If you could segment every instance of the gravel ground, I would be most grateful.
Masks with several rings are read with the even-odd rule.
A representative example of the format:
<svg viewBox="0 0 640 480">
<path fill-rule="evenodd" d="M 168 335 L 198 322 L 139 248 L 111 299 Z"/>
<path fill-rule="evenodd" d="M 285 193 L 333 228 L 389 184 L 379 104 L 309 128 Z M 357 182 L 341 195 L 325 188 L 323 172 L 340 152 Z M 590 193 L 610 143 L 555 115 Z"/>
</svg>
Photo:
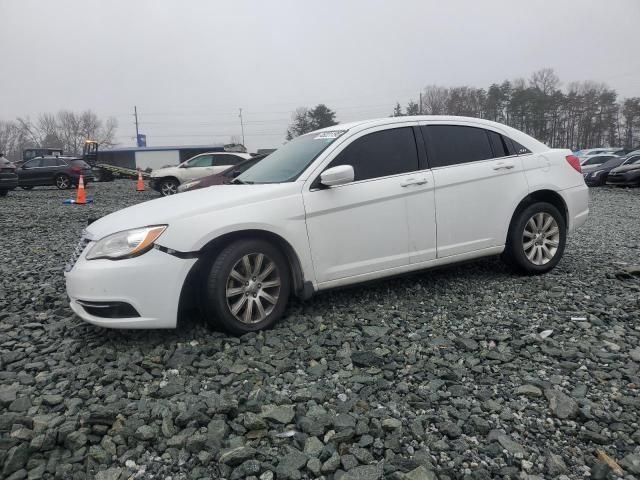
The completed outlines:
<svg viewBox="0 0 640 480">
<path fill-rule="evenodd" d="M 640 276 L 620 274 L 625 266 L 640 264 L 640 190 L 592 190 L 592 213 L 587 224 L 570 239 L 563 262 L 549 275 L 527 278 L 510 274 L 496 258 L 320 295 L 305 303 L 293 302 L 284 319 L 271 331 L 234 338 L 190 320 L 177 331 L 110 331 L 85 324 L 68 310 L 62 270 L 87 220 L 158 195 L 154 192 L 135 193 L 133 181 L 90 185 L 97 202 L 90 206 L 61 205 L 72 193 L 40 188 L 30 192 L 13 191 L 0 204 L 0 477 L 15 479 L 231 478 L 424 479 L 547 478 L 640 478 Z"/>
</svg>

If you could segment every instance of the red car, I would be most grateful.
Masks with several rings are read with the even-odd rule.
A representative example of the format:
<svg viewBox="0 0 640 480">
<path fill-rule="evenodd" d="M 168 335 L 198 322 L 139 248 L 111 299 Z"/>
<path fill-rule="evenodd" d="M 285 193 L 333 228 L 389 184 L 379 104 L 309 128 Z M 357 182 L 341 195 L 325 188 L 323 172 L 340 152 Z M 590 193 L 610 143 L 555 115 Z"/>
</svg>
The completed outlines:
<svg viewBox="0 0 640 480">
<path fill-rule="evenodd" d="M 230 183 L 236 177 L 256 164 L 268 155 L 257 155 L 253 157 L 235 165 L 222 172 L 185 183 L 179 186 L 177 192 L 179 193 L 212 186 Z"/>
</svg>

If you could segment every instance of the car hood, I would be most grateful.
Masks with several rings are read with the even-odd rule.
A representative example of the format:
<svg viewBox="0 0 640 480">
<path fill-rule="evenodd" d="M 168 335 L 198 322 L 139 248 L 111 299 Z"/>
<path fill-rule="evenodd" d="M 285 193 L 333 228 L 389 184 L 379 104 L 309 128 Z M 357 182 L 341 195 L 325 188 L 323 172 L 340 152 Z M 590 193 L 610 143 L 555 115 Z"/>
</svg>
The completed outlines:
<svg viewBox="0 0 640 480">
<path fill-rule="evenodd" d="M 96 240 L 120 231 L 147 226 L 167 224 L 171 226 L 172 222 L 179 220 L 183 221 L 191 216 L 245 206 L 293 194 L 300 191 L 301 185 L 295 182 L 276 184 L 240 185 L 221 185 L 214 188 L 207 188 L 190 191 L 141 203 L 115 212 L 99 219 L 89 225 L 85 231 L 89 239 Z"/>
<path fill-rule="evenodd" d="M 639 170 L 640 168 L 640 164 L 633 164 L 631 165 L 624 165 L 617 167 L 612 170 L 611 169 L 611 173 L 623 173 L 634 170 Z"/>
<path fill-rule="evenodd" d="M 177 174 L 179 170 L 179 166 L 173 166 L 171 167 L 166 167 L 158 169 L 154 169 L 151 173 L 151 178 L 158 177 L 163 177 Z"/>
</svg>

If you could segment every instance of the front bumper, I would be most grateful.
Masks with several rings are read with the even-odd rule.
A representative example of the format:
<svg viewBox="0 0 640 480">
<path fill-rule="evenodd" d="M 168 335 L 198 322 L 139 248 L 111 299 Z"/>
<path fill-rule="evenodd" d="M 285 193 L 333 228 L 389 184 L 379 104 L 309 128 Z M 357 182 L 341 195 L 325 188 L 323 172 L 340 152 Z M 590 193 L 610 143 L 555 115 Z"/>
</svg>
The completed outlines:
<svg viewBox="0 0 640 480">
<path fill-rule="evenodd" d="M 162 252 L 155 248 L 144 254 L 134 258 L 121 260 L 110 260 L 104 259 L 87 261 L 84 256 L 94 243 L 89 243 L 83 250 L 74 266 L 65 274 L 67 291 L 70 301 L 70 307 L 78 316 L 89 323 L 106 328 L 144 329 L 161 328 L 176 328 L 179 303 L 182 288 L 190 270 L 197 260 L 196 258 L 184 259 Z M 130 304 L 140 316 L 126 318 L 108 318 L 90 314 L 80 302 L 109 302 Z"/>
<path fill-rule="evenodd" d="M 158 178 L 150 178 L 148 184 L 149 188 L 150 188 L 156 191 L 160 192 L 160 179 Z"/>
</svg>

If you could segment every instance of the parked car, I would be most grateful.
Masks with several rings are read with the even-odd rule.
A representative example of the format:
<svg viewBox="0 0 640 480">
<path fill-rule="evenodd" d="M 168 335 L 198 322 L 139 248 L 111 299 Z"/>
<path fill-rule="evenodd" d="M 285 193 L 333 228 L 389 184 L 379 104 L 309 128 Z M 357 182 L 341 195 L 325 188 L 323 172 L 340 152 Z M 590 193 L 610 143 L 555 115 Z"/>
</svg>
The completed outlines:
<svg viewBox="0 0 640 480">
<path fill-rule="evenodd" d="M 581 165 L 583 168 L 588 167 L 592 167 L 600 165 L 604 163 L 610 159 L 616 156 L 612 154 L 600 154 L 598 155 L 594 155 L 586 157 L 581 160 Z"/>
<path fill-rule="evenodd" d="M 16 167 L 1 154 L 0 155 L 0 197 L 4 197 L 9 193 L 7 192 L 16 188 L 18 184 L 18 177 L 16 173 Z"/>
<path fill-rule="evenodd" d="M 237 335 L 270 327 L 283 314 L 291 293 L 305 299 L 318 291 L 497 254 L 516 269 L 527 274 L 542 274 L 553 269 L 562 257 L 568 234 L 585 222 L 588 215 L 588 189 L 583 180 L 579 159 L 568 150 L 552 149 L 524 133 L 504 125 L 476 118 L 420 116 L 385 118 L 333 126 L 295 138 L 226 185 L 145 202 L 103 217 L 87 227 L 66 269 L 66 284 L 72 310 L 89 323 L 112 328 L 175 328 L 182 309 L 197 301 L 208 320 Z"/>
<path fill-rule="evenodd" d="M 251 158 L 231 167 L 220 173 L 204 177 L 200 179 L 184 183 L 178 187 L 178 193 L 217 185 L 228 184 L 236 177 L 256 164 L 261 160 L 267 156 L 265 155 L 256 155 Z"/>
<path fill-rule="evenodd" d="M 640 154 L 630 154 L 621 165 L 611 170 L 608 175 L 606 183 L 609 185 L 626 186 L 640 186 Z"/>
<path fill-rule="evenodd" d="M 163 168 L 152 171 L 149 186 L 153 189 L 161 193 L 162 196 L 168 196 L 177 193 L 178 186 L 186 182 L 202 178 L 213 174 L 220 173 L 235 165 L 252 157 L 250 154 L 242 153 L 216 152 L 210 152 L 197 155 L 177 166 Z"/>
<path fill-rule="evenodd" d="M 603 147 L 599 148 L 587 149 L 577 151 L 575 154 L 577 156 L 581 159 L 591 156 L 595 155 L 608 154 L 615 151 L 619 150 L 619 147 Z"/>
<path fill-rule="evenodd" d="M 91 167 L 83 160 L 72 157 L 59 157 L 48 156 L 34 158 L 23 163 L 21 167 L 17 169 L 19 187 L 28 190 L 36 186 L 46 186 L 53 185 L 60 189 L 67 189 L 73 186 L 77 186 L 81 175 L 83 176 L 85 184 L 94 179 Z"/>
<path fill-rule="evenodd" d="M 592 166 L 582 167 L 582 171 L 585 182 L 588 186 L 600 186 L 605 185 L 609 172 L 613 169 L 621 165 L 625 161 L 625 157 L 612 157 L 604 163 Z"/>
</svg>

